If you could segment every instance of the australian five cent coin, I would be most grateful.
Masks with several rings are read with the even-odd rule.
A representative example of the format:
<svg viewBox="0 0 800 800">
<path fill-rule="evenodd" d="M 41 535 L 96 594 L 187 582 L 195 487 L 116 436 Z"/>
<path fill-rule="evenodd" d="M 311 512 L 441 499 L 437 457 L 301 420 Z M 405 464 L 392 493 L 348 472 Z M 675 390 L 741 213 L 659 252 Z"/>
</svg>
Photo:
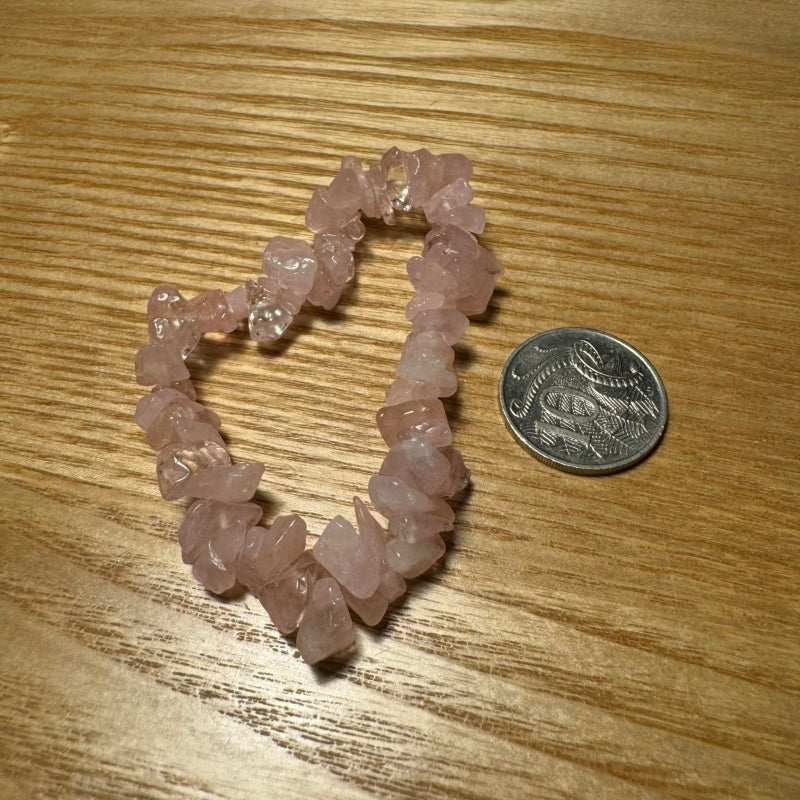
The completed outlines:
<svg viewBox="0 0 800 800">
<path fill-rule="evenodd" d="M 541 333 L 524 342 L 512 352 L 503 369 L 500 380 L 500 405 L 508 427 L 518 442 L 547 464 L 569 472 L 594 475 L 615 472 L 631 466 L 647 456 L 658 443 L 666 427 L 668 410 L 665 388 L 655 368 L 641 353 L 619 338 L 595 330 L 579 328 L 561 328 Z"/>
</svg>

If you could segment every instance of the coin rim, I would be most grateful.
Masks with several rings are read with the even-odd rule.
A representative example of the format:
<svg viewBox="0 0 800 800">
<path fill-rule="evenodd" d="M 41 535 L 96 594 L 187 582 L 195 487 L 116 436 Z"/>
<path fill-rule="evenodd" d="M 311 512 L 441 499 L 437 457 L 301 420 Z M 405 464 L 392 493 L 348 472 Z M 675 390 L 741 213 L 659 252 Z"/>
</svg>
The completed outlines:
<svg viewBox="0 0 800 800">
<path fill-rule="evenodd" d="M 498 397 L 500 408 L 505 424 L 519 445 L 531 453 L 539 460 L 547 465 L 572 474 L 599 476 L 615 473 L 625 470 L 639 463 L 651 454 L 664 436 L 669 416 L 669 408 L 668 397 L 664 383 L 654 365 L 638 349 L 619 337 L 597 329 L 568 326 L 543 331 L 530 337 L 517 346 L 508 357 L 500 373 Z M 503 391 L 506 375 L 515 356 L 532 341 L 551 334 L 564 333 L 587 332 L 610 340 L 631 352 L 646 365 L 655 381 L 658 392 L 663 399 L 663 412 L 658 430 L 651 444 L 642 452 L 623 460 L 599 466 L 578 465 L 540 451 L 519 432 L 510 418 L 503 396 Z"/>
</svg>

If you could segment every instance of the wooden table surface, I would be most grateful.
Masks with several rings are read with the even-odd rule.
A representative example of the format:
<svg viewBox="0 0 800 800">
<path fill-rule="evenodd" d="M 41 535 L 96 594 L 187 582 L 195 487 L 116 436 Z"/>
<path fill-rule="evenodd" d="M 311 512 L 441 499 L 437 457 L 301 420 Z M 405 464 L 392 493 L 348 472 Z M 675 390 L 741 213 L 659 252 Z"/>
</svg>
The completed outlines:
<svg viewBox="0 0 800 800">
<path fill-rule="evenodd" d="M 800 27 L 796 3 L 687 0 L 556 2 L 154 2 L 5 0 L 0 11 L 0 681 L 0 797 L 5 798 L 539 798 L 800 798 L 800 691 L 798 506 L 800 281 L 798 274 Z M 304 236 L 303 213 L 314 186 L 329 182 L 345 153 L 373 161 L 391 145 L 465 152 L 475 163 L 474 187 L 490 221 L 483 239 L 508 270 L 485 318 L 472 324 L 458 352 L 454 436 L 473 471 L 473 489 L 460 503 L 444 566 L 419 580 L 376 633 L 360 628 L 358 652 L 314 670 L 304 664 L 250 595 L 224 603 L 205 594 L 182 563 L 175 535 L 186 503 L 161 500 L 154 479 L 154 456 L 130 418 L 141 391 L 133 377 L 133 355 L 145 337 L 144 303 L 154 285 L 170 281 L 187 294 L 236 284 L 257 273 L 262 246 L 274 235 Z M 420 250 L 425 221 L 414 215 L 390 229 L 372 223 L 358 254 L 358 277 L 336 312 L 304 314 L 284 346 L 260 349 L 245 334 L 210 338 L 191 361 L 201 399 L 220 414 L 234 457 L 267 463 L 261 495 L 267 514 L 301 512 L 315 534 L 365 489 L 385 450 L 373 422 L 407 331 L 405 261 Z M 566 325 L 594 327 L 630 340 L 656 364 L 669 391 L 671 418 L 664 441 L 652 457 L 630 471 L 603 478 L 574 477 L 541 465 L 513 442 L 500 417 L 495 389 L 509 350 L 533 333 Z"/>
</svg>

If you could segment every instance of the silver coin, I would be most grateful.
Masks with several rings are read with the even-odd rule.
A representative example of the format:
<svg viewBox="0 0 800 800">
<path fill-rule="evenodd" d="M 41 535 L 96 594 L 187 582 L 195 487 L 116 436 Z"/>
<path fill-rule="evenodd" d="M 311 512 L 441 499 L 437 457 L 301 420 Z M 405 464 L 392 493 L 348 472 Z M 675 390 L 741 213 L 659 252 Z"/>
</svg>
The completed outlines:
<svg viewBox="0 0 800 800">
<path fill-rule="evenodd" d="M 514 350 L 504 366 L 500 380 L 500 405 L 508 427 L 519 442 L 545 463 L 566 471 L 584 474 L 606 474 L 630 467 L 648 455 L 658 443 L 666 427 L 668 407 L 664 385 L 651 363 L 631 345 L 607 333 L 581 328 L 561 328 L 541 333 L 527 340 Z"/>
</svg>

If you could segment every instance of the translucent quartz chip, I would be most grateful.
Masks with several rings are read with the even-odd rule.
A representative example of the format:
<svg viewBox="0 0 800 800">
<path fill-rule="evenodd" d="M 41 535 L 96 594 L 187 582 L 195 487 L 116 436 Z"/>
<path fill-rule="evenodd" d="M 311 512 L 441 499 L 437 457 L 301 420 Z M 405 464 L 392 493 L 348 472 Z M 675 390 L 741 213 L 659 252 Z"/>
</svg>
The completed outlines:
<svg viewBox="0 0 800 800">
<path fill-rule="evenodd" d="M 382 157 L 380 163 L 392 207 L 396 210 L 403 211 L 409 211 L 413 207 L 410 197 L 408 163 L 408 155 L 396 147 L 391 147 Z"/>
<path fill-rule="evenodd" d="M 254 503 L 228 503 L 209 500 L 199 500 L 191 505 L 178 532 L 178 540 L 181 546 L 184 563 L 192 565 L 193 574 L 208 590 L 220 594 L 233 587 L 236 581 L 234 567 L 245 538 L 246 531 L 255 525 L 262 515 L 261 508 Z"/>
<path fill-rule="evenodd" d="M 351 218 L 359 212 L 361 201 L 360 183 L 357 171 L 348 164 L 343 163 L 341 168 L 329 185 L 327 193 L 329 203 L 334 207 L 341 210 L 344 215 Z"/>
<path fill-rule="evenodd" d="M 398 378 L 387 387 L 385 394 L 387 406 L 392 406 L 408 402 L 414 400 L 422 400 L 430 398 L 437 393 L 433 390 L 430 384 L 420 381 L 409 381 L 402 378 Z"/>
<path fill-rule="evenodd" d="M 229 333 L 237 328 L 239 319 L 229 304 L 225 293 L 217 289 L 202 294 L 189 301 L 197 316 L 197 323 L 201 332 L 219 331 Z"/>
<path fill-rule="evenodd" d="M 484 232 L 486 223 L 486 212 L 484 207 L 474 205 L 470 205 L 452 209 L 451 211 L 442 214 L 437 218 L 437 223 L 443 226 L 452 225 L 469 232 L 479 235 Z"/>
<path fill-rule="evenodd" d="M 454 359 L 454 351 L 447 343 L 443 334 L 438 331 L 428 331 L 409 335 L 404 343 L 397 373 L 399 377 L 411 382 L 417 381 L 428 384 L 431 388 L 430 396 L 446 397 L 453 394 L 457 387 L 457 379 L 452 370 Z"/>
<path fill-rule="evenodd" d="M 348 607 L 368 626 L 375 626 L 382 620 L 388 608 L 389 601 L 378 591 L 370 597 L 365 599 L 358 598 L 353 595 L 342 587 L 342 592 Z"/>
<path fill-rule="evenodd" d="M 280 236 L 271 238 L 265 249 L 262 259 L 262 267 L 264 274 L 280 289 L 275 303 L 294 316 L 298 313 L 313 285 L 317 266 L 316 258 L 310 245 L 303 240 Z"/>
<path fill-rule="evenodd" d="M 458 287 L 456 306 L 461 312 L 468 316 L 481 313 L 486 309 L 493 290 L 496 278 L 502 275 L 503 270 L 496 258 L 478 243 L 470 233 L 453 225 L 448 225 L 443 228 L 436 226 L 427 234 L 422 258 L 426 270 L 442 269 L 452 275 Z M 409 277 L 413 280 L 409 261 Z"/>
<path fill-rule="evenodd" d="M 315 664 L 348 647 L 353 643 L 355 634 L 344 596 L 337 582 L 329 577 L 317 581 L 311 590 L 310 600 L 300 622 L 297 637 L 297 647 L 303 659 L 309 664 Z"/>
<path fill-rule="evenodd" d="M 432 292 L 444 296 L 443 305 L 455 307 L 459 293 L 459 287 L 456 279 L 451 273 L 444 269 L 440 265 L 422 257 L 417 256 L 411 258 L 407 263 L 407 273 L 410 281 L 419 294 Z"/>
<path fill-rule="evenodd" d="M 162 496 L 167 500 L 174 500 L 188 495 L 201 496 L 193 492 L 192 482 L 197 473 L 210 467 L 223 464 L 230 464 L 230 457 L 226 449 L 217 443 L 209 441 L 199 441 L 189 444 L 178 444 L 168 445 L 159 452 L 157 462 L 157 478 Z"/>
<path fill-rule="evenodd" d="M 459 178 L 468 181 L 472 174 L 472 164 L 466 157 L 459 153 L 443 154 L 434 157 L 427 149 L 420 149 L 409 154 L 408 164 L 410 199 L 414 207 L 422 207 L 432 195 Z"/>
<path fill-rule="evenodd" d="M 423 441 L 399 442 L 390 449 L 379 470 L 379 475 L 396 478 L 410 487 L 433 497 L 444 497 L 450 485 L 451 463 L 441 450 Z"/>
<path fill-rule="evenodd" d="M 474 191 L 468 182 L 462 178 L 457 178 L 456 180 L 439 190 L 428 199 L 423 206 L 423 210 L 428 221 L 432 224 L 440 222 L 443 216 L 453 209 L 467 206 L 474 197 Z"/>
<path fill-rule="evenodd" d="M 249 305 L 247 299 L 247 292 L 244 286 L 239 286 L 226 294 L 226 299 L 231 312 L 236 321 L 246 319 L 249 313 Z"/>
<path fill-rule="evenodd" d="M 153 290 L 148 301 L 147 310 L 148 318 L 153 319 L 157 317 L 161 317 L 178 316 L 188 308 L 188 302 L 182 295 L 176 287 L 169 285 L 160 285 Z"/>
<path fill-rule="evenodd" d="M 288 634 L 296 630 L 308 602 L 311 589 L 317 580 L 327 576 L 327 572 L 316 560 L 310 550 L 306 550 L 297 558 L 271 583 L 265 585 L 258 596 L 261 603 L 268 613 L 272 621 L 281 633 Z"/>
<path fill-rule="evenodd" d="M 328 189 L 324 187 L 317 187 L 313 193 L 305 216 L 306 226 L 314 233 L 327 232 L 336 232 L 342 230 L 358 213 L 334 205 Z"/>
<path fill-rule="evenodd" d="M 313 286 L 308 296 L 308 301 L 329 311 L 338 303 L 343 287 L 354 276 L 354 262 L 352 250 L 349 246 L 350 240 L 340 234 L 330 233 L 315 234 L 313 249 L 317 262 L 318 267 Z"/>
<path fill-rule="evenodd" d="M 142 385 L 162 385 L 180 381 L 190 378 L 189 372 L 184 363 L 181 344 L 169 342 L 156 342 L 142 346 L 137 353 L 135 359 L 135 369 L 137 382 Z"/>
<path fill-rule="evenodd" d="M 390 447 L 402 441 L 423 440 L 436 447 L 444 447 L 452 444 L 452 435 L 442 403 L 437 397 L 428 399 L 414 400 L 392 406 L 383 407 L 377 413 L 376 418 L 378 427 L 385 442 Z"/>
<path fill-rule="evenodd" d="M 183 394 L 191 400 L 196 400 L 196 391 L 190 379 L 185 379 L 185 380 L 169 384 L 162 387 L 156 387 L 159 388 L 168 388 L 177 390 Z"/>
<path fill-rule="evenodd" d="M 439 497 L 432 497 L 417 489 L 409 486 L 404 482 L 392 476 L 371 476 L 368 485 L 368 490 L 370 498 L 373 504 L 381 514 L 388 518 L 395 516 L 414 513 L 429 514 L 448 520 L 451 526 L 454 519 L 454 513 L 448 504 Z"/>
<path fill-rule="evenodd" d="M 359 207 L 364 215 L 370 218 L 377 218 L 383 215 L 384 207 L 388 205 L 388 199 L 383 199 L 386 194 L 385 180 L 382 186 L 376 184 L 371 178 L 380 173 L 379 169 L 369 177 L 358 158 L 351 156 L 347 156 L 342 159 L 342 170 L 348 169 L 352 172 L 356 179 L 358 187 Z"/>
<path fill-rule="evenodd" d="M 270 342 L 279 339 L 285 332 L 291 324 L 294 318 L 290 313 L 279 307 L 268 305 L 258 305 L 251 310 L 248 319 L 248 325 L 251 338 L 260 342 Z"/>
<path fill-rule="evenodd" d="M 385 552 L 383 545 L 385 538 L 383 529 L 360 498 L 356 496 L 353 501 L 359 534 L 364 540 L 371 539 L 377 548 L 380 544 L 381 555 L 380 576 L 377 592 L 390 603 L 406 592 L 405 580 L 390 568 L 385 559 Z M 370 608 L 370 617 L 374 615 L 378 603 L 371 603 Z M 361 615 L 357 608 L 351 604 L 351 608 Z M 345 590 L 345 597 L 349 595 Z M 369 622 L 367 624 L 377 624 Z"/>
<path fill-rule="evenodd" d="M 389 520 L 389 533 L 391 537 L 403 539 L 404 541 L 413 542 L 429 537 L 444 531 L 451 530 L 453 526 L 453 516 L 445 517 L 432 513 L 409 512 L 392 516 Z"/>
<path fill-rule="evenodd" d="M 258 595 L 267 584 L 274 582 L 285 569 L 302 554 L 305 549 L 307 529 L 305 521 L 297 514 L 278 516 L 270 528 L 254 527 L 248 531 L 236 567 L 237 580 L 248 588 L 253 594 Z"/>
<path fill-rule="evenodd" d="M 264 471 L 264 464 L 259 462 L 250 462 L 232 465 L 228 464 L 212 465 L 198 472 L 190 479 L 186 494 L 190 494 L 195 497 L 234 503 L 239 502 L 244 502 L 252 498 L 257 489 Z"/>
<path fill-rule="evenodd" d="M 205 439 L 225 445 L 223 441 L 217 432 L 220 426 L 220 421 L 218 415 L 201 404 L 183 397 L 173 400 L 164 406 L 147 430 L 147 440 L 149 445 L 155 449 L 160 449 L 168 444 L 183 442 L 199 441 Z M 212 436 L 198 436 L 194 438 L 188 438 L 196 431 L 189 423 L 201 423 L 212 430 Z"/>
<path fill-rule="evenodd" d="M 370 535 L 366 536 L 359 535 L 350 522 L 340 516 L 336 516 L 328 524 L 313 548 L 314 557 L 349 591 L 358 598 L 365 599 L 376 593 L 380 580 L 383 544 L 383 536 L 378 541 Z"/>
<path fill-rule="evenodd" d="M 172 402 L 187 398 L 184 394 L 176 389 L 168 387 L 157 387 L 148 394 L 144 395 L 138 402 L 134 416 L 135 423 L 144 430 L 148 430 L 163 409 Z"/>
<path fill-rule="evenodd" d="M 187 357 L 200 340 L 201 335 L 196 312 L 189 303 L 174 286 L 163 285 L 158 287 L 152 292 L 148 302 L 148 335 L 151 343 L 169 343 L 179 346 L 183 359 Z"/>
<path fill-rule="evenodd" d="M 435 331 L 441 333 L 448 345 L 452 346 L 461 340 L 469 324 L 468 318 L 454 307 L 443 308 L 420 311 L 414 318 L 411 329 L 415 333 L 421 333 Z"/>
<path fill-rule="evenodd" d="M 386 558 L 390 566 L 407 579 L 416 577 L 424 572 L 440 559 L 446 549 L 445 544 L 440 535 L 437 534 L 414 543 L 410 543 L 400 539 L 390 539 L 386 546 Z"/>
</svg>

